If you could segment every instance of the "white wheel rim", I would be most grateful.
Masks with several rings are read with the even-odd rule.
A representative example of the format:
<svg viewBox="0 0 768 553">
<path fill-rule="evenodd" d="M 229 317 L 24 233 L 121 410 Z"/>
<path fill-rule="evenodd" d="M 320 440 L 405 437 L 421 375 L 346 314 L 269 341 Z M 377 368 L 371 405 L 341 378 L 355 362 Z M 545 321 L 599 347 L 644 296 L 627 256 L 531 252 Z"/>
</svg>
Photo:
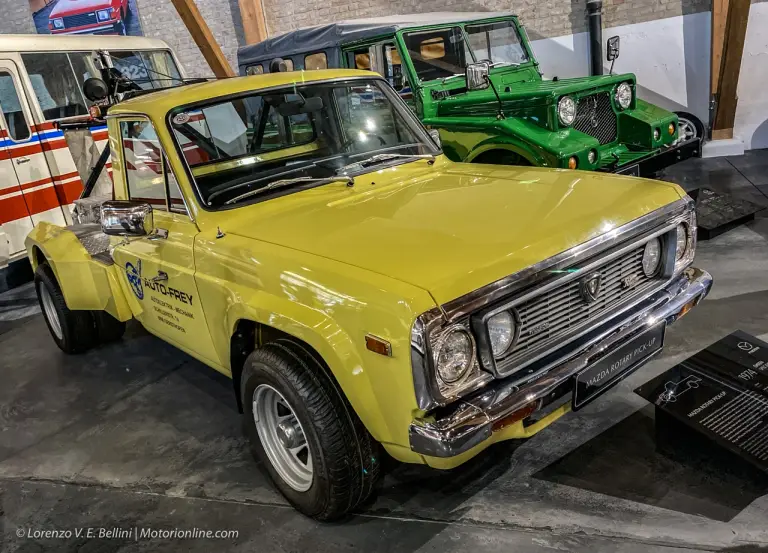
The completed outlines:
<svg viewBox="0 0 768 553">
<path fill-rule="evenodd" d="M 685 118 L 679 118 L 678 127 L 678 136 L 679 140 L 684 140 L 686 141 L 697 137 L 698 132 L 696 127 L 693 122 Z"/>
<path fill-rule="evenodd" d="M 264 450 L 271 464 L 283 481 L 296 491 L 304 492 L 310 489 L 313 481 L 313 468 L 311 451 L 303 429 L 291 406 L 277 390 L 266 384 L 261 384 L 254 391 L 252 401 L 253 416 L 258 435 Z"/>
<path fill-rule="evenodd" d="M 63 333 L 57 311 L 54 305 L 53 299 L 45 284 L 41 283 L 39 286 L 40 293 L 44 314 L 56 338 L 63 340 Z"/>
</svg>

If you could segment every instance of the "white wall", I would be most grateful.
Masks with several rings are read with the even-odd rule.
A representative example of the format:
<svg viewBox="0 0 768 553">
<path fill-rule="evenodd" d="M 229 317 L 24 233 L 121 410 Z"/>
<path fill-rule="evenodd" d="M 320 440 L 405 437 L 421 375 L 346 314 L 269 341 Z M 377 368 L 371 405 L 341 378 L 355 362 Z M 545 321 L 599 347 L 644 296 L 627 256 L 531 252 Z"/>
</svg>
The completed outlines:
<svg viewBox="0 0 768 553">
<path fill-rule="evenodd" d="M 640 97 L 672 111 L 688 111 L 706 122 L 709 116 L 710 48 L 711 27 L 710 11 L 694 14 L 604 29 L 604 40 L 613 35 L 621 36 L 621 54 L 615 65 L 614 72 L 634 72 L 638 80 L 638 93 Z M 738 91 L 739 99 L 734 134 L 743 140 L 747 149 L 768 147 L 768 80 L 768 3 L 752 4 Z M 587 75 L 589 71 L 588 34 L 578 34 L 533 41 L 533 47 L 546 79 L 556 75 L 562 78 Z M 609 66 L 606 61 L 606 73 Z"/>
<path fill-rule="evenodd" d="M 738 88 L 738 105 L 734 130 L 734 134 L 743 140 L 747 149 L 768 148 L 768 3 L 752 4 L 748 26 Z"/>
</svg>

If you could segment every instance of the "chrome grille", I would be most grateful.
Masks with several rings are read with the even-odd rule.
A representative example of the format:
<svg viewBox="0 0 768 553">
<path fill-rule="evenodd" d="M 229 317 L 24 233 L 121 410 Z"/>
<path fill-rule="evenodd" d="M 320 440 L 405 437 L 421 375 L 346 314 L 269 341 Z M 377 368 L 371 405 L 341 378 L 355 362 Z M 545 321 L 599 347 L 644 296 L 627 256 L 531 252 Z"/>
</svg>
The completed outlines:
<svg viewBox="0 0 768 553">
<path fill-rule="evenodd" d="M 575 278 L 540 295 L 526 300 L 515 307 L 520 317 L 520 332 L 518 341 L 504 358 L 498 362 L 502 372 L 512 364 L 530 356 L 577 331 L 579 328 L 625 303 L 629 299 L 646 291 L 658 284 L 658 279 L 646 277 L 642 269 L 642 259 L 644 246 L 639 246 L 594 270 L 601 275 L 601 286 L 596 300 L 592 303 L 585 302 L 580 293 L 580 278 Z"/>
<path fill-rule="evenodd" d="M 603 92 L 584 97 L 578 100 L 576 117 L 573 127 L 582 132 L 597 139 L 601 145 L 607 144 L 616 140 L 617 136 L 617 118 L 611 104 L 611 99 L 609 93 Z"/>
<path fill-rule="evenodd" d="M 97 23 L 97 17 L 95 11 L 90 13 L 85 13 L 71 16 L 67 16 L 63 17 L 64 28 L 73 28 L 91 24 Z"/>
</svg>

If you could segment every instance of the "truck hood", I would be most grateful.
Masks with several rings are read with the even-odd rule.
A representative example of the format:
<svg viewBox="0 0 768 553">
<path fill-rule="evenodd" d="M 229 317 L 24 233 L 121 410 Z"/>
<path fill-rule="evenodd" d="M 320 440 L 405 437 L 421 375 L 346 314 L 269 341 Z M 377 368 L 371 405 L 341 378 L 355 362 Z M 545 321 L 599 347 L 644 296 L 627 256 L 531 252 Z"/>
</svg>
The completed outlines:
<svg viewBox="0 0 768 553">
<path fill-rule="evenodd" d="M 498 75 L 491 76 L 506 110 L 514 110 L 518 108 L 530 108 L 535 105 L 545 105 L 554 104 L 563 95 L 579 95 L 592 93 L 601 90 L 610 90 L 615 85 L 622 82 L 631 82 L 634 86 L 635 78 L 634 74 L 609 75 L 561 79 L 557 81 L 534 79 L 520 81 L 514 71 Z M 490 108 L 494 116 L 498 109 L 498 100 L 490 88 L 482 91 L 474 91 L 445 98 L 439 102 L 438 115 L 445 116 L 478 115 L 477 109 Z"/>
<path fill-rule="evenodd" d="M 430 168 L 422 160 L 356 177 L 354 188 L 334 183 L 227 212 L 222 227 L 224 231 L 318 255 L 394 278 L 427 290 L 440 305 L 561 252 L 681 198 L 682 193 L 675 185 L 651 180 L 567 170 L 462 164 L 455 164 L 442 157 Z"/>
</svg>

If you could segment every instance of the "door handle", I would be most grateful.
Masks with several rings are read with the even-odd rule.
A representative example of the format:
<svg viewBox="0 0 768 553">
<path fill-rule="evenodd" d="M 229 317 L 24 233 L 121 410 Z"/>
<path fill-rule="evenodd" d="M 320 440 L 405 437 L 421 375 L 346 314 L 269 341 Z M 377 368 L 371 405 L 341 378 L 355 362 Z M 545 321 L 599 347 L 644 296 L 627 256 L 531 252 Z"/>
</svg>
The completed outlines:
<svg viewBox="0 0 768 553">
<path fill-rule="evenodd" d="M 27 163 L 31 161 L 30 158 L 26 157 L 20 157 L 15 159 L 16 164 L 19 165 Z"/>
<path fill-rule="evenodd" d="M 156 276 L 151 279 L 152 282 L 156 282 L 167 281 L 169 277 L 167 273 L 159 270 Z"/>
</svg>

